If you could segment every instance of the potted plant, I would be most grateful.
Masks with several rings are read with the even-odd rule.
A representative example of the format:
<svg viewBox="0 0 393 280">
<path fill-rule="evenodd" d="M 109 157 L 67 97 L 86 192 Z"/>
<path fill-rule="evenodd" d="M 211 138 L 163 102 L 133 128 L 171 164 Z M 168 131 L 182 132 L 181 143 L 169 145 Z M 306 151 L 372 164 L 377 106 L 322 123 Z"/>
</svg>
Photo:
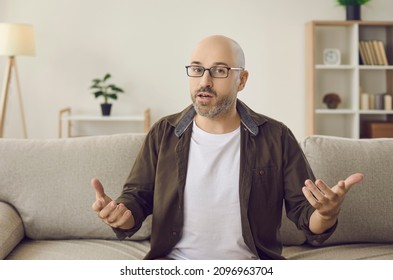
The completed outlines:
<svg viewBox="0 0 393 280">
<path fill-rule="evenodd" d="M 108 81 L 111 77 L 112 76 L 108 73 L 101 79 L 93 79 L 92 81 L 93 85 L 89 88 L 94 90 L 93 95 L 94 93 L 96 99 L 101 96 L 104 98 L 104 103 L 101 104 L 101 109 L 103 117 L 104 116 L 109 116 L 111 111 L 112 104 L 107 102 L 110 98 L 111 99 L 117 100 L 118 96 L 117 97 L 118 93 L 124 93 L 123 89 L 120 88 L 113 84 L 109 84 Z"/>
<path fill-rule="evenodd" d="M 339 5 L 347 7 L 346 8 L 346 19 L 349 20 L 361 20 L 361 5 L 363 5 L 367 3 L 372 0 L 336 0 Z"/>
<path fill-rule="evenodd" d="M 336 109 L 341 102 L 341 99 L 339 95 L 335 93 L 328 93 L 324 95 L 323 99 L 323 103 L 325 103 L 329 109 Z"/>
</svg>

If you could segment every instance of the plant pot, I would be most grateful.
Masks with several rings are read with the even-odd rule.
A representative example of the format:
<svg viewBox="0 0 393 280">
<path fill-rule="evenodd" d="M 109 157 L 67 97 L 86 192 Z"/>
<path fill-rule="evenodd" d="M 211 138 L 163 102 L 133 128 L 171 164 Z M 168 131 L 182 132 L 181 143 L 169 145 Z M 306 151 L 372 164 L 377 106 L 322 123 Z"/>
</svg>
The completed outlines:
<svg viewBox="0 0 393 280">
<path fill-rule="evenodd" d="M 103 103 L 102 105 L 101 103 L 101 107 L 102 115 L 105 116 L 110 116 L 112 104 L 108 103 Z"/>
<path fill-rule="evenodd" d="M 328 109 L 334 109 L 338 108 L 338 103 L 336 102 L 330 102 L 332 103 L 328 103 L 326 104 Z"/>
<path fill-rule="evenodd" d="M 361 5 L 355 4 L 353 5 L 347 5 L 346 8 L 346 20 L 361 20 Z"/>
</svg>

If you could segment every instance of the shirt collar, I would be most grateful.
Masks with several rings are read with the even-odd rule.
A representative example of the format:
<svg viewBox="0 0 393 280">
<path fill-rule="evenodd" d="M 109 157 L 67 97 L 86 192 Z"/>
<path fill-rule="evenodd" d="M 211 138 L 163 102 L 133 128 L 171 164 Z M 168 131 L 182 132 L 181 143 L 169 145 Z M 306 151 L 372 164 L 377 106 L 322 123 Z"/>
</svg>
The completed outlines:
<svg viewBox="0 0 393 280">
<path fill-rule="evenodd" d="M 255 136 L 259 134 L 259 126 L 266 122 L 268 120 L 262 115 L 258 114 L 254 112 L 249 108 L 241 101 L 237 99 L 236 107 L 241 119 L 241 121 L 250 133 Z M 193 105 L 188 106 L 178 117 L 169 118 L 169 122 L 175 127 L 175 136 L 180 137 L 189 126 L 192 122 L 196 114 L 196 112 Z"/>
</svg>

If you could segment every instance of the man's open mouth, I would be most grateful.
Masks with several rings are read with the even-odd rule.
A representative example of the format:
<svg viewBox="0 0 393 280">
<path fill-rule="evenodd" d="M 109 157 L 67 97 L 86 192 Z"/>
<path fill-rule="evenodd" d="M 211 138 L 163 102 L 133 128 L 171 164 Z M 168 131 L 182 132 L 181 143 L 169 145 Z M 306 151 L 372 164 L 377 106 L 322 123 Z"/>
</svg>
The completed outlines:
<svg viewBox="0 0 393 280">
<path fill-rule="evenodd" d="M 202 92 L 200 93 L 198 93 L 197 96 L 203 98 L 209 98 L 213 97 L 213 94 Z"/>
</svg>

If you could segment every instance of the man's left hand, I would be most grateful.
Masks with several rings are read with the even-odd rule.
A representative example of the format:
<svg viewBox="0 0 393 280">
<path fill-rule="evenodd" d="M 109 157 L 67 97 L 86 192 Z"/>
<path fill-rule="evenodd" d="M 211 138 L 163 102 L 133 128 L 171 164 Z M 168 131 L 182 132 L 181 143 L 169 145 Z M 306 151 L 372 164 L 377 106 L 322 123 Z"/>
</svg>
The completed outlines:
<svg viewBox="0 0 393 280">
<path fill-rule="evenodd" d="M 317 179 L 315 183 L 310 180 L 306 180 L 305 185 L 302 189 L 303 193 L 308 201 L 316 210 L 312 218 L 317 218 L 317 223 L 311 224 L 313 223 L 310 219 L 310 230 L 316 233 L 321 233 L 333 226 L 336 221 L 340 211 L 340 207 L 344 199 L 346 193 L 356 184 L 362 181 L 364 177 L 364 175 L 360 173 L 354 173 L 344 180 L 340 180 L 336 185 L 330 188 L 323 180 Z M 313 227 L 317 226 L 317 228 Z"/>
</svg>

